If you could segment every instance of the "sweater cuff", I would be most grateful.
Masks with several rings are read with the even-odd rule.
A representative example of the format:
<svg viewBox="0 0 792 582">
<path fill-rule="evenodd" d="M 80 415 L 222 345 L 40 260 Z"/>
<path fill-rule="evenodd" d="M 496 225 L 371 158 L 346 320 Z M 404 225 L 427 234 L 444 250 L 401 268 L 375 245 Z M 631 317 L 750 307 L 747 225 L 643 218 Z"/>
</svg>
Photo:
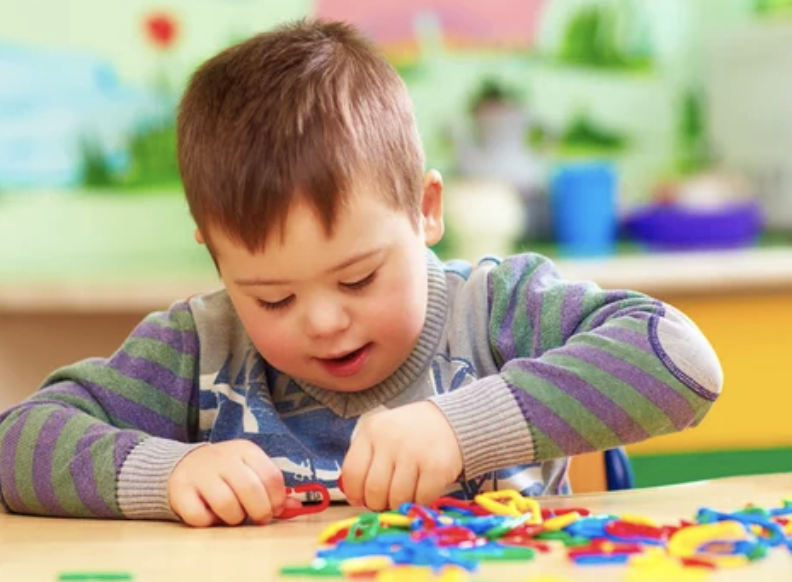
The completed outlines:
<svg viewBox="0 0 792 582">
<path fill-rule="evenodd" d="M 139 444 L 129 453 L 121 468 L 118 484 L 118 502 L 120 510 L 126 518 L 135 519 L 169 520 L 178 521 L 179 519 L 171 507 L 169 500 L 169 478 L 177 464 L 190 452 L 209 443 L 194 443 L 188 444 L 160 438 L 150 437 Z"/>
<path fill-rule="evenodd" d="M 489 472 L 534 461 L 536 456 L 534 440 L 526 420 L 506 383 L 499 374 L 480 379 L 462 388 L 432 397 L 431 401 L 435 403 L 445 415 L 455 432 L 463 456 L 465 479 L 471 479 Z"/>
</svg>

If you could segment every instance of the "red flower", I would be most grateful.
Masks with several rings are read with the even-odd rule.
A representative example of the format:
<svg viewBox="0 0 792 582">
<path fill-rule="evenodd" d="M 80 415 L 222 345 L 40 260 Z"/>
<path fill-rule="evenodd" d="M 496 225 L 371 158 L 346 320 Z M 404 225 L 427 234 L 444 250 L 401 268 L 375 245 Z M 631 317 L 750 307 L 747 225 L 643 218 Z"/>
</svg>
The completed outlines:
<svg viewBox="0 0 792 582">
<path fill-rule="evenodd" d="M 145 32 L 149 39 L 156 47 L 164 50 L 170 48 L 177 36 L 178 28 L 176 20 L 170 15 L 166 13 L 152 13 L 144 19 Z"/>
</svg>

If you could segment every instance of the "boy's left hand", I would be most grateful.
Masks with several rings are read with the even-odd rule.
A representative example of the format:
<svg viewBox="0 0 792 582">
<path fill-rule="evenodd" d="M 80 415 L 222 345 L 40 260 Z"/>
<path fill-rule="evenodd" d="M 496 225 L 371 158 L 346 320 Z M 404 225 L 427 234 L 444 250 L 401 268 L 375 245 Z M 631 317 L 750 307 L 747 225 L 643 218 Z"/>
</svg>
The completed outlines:
<svg viewBox="0 0 792 582">
<path fill-rule="evenodd" d="M 431 402 L 425 401 L 410 404 L 374 415 L 361 421 L 354 435 L 342 468 L 344 491 L 351 505 L 363 505 L 374 511 L 396 508 L 403 502 L 412 502 L 427 505 L 442 495 L 447 487 L 458 479 L 463 469 L 462 454 L 454 431 L 439 408 Z"/>
</svg>

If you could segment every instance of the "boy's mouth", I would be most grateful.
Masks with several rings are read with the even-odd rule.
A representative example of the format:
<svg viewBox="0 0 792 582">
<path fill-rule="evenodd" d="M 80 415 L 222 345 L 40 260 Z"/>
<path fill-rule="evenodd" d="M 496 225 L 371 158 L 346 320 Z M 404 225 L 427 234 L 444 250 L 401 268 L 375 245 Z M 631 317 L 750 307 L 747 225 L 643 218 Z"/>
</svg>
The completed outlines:
<svg viewBox="0 0 792 582">
<path fill-rule="evenodd" d="M 373 344 L 369 343 L 361 347 L 338 357 L 328 358 L 317 358 L 327 372 L 334 376 L 341 377 L 347 377 L 358 373 L 363 367 L 368 358 L 372 345 Z"/>
</svg>

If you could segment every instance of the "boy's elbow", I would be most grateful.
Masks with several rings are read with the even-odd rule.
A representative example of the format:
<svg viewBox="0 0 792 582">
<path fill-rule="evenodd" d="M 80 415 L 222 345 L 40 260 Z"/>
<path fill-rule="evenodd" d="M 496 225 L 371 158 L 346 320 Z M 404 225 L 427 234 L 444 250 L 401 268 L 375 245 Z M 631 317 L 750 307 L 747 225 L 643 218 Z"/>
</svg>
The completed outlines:
<svg viewBox="0 0 792 582">
<path fill-rule="evenodd" d="M 724 376 L 720 362 L 711 344 L 692 321 L 675 308 L 668 306 L 665 315 L 658 319 L 652 338 L 655 349 L 668 370 L 684 385 L 700 397 L 696 399 L 694 425 L 698 423 L 709 410 L 722 391 Z"/>
</svg>

